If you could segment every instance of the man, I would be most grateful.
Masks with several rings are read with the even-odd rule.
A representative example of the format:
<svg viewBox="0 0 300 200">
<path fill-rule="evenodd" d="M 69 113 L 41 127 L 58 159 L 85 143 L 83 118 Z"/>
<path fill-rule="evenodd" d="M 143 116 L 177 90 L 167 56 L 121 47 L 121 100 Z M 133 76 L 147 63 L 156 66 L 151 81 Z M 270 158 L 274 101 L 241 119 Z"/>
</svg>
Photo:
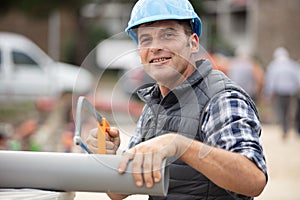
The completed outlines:
<svg viewBox="0 0 300 200">
<path fill-rule="evenodd" d="M 233 58 L 229 64 L 228 71 L 228 77 L 244 89 L 250 96 L 254 101 L 255 102 L 259 100 L 260 95 L 263 84 L 264 76 L 263 71 L 262 69 L 254 59 L 252 59 L 250 54 L 248 50 L 245 46 L 241 46 L 236 49 L 235 53 L 235 57 Z"/>
<path fill-rule="evenodd" d="M 261 193 L 267 182 L 267 176 L 265 160 L 259 140 L 261 127 L 254 104 L 243 90 L 236 86 L 222 73 L 211 69 L 210 61 L 204 60 L 195 61 L 194 57 L 199 50 L 199 39 L 201 32 L 201 21 L 188 0 L 139 0 L 134 7 L 126 31 L 138 45 L 140 57 L 145 70 L 158 83 L 153 86 L 138 91 L 140 97 L 146 104 L 137 126 L 137 132 L 130 142 L 128 151 L 124 153 L 119 164 L 119 173 L 124 173 L 127 167 L 128 162 L 132 161 L 133 178 L 137 186 L 151 187 L 161 180 L 160 168 L 163 158 L 170 158 L 170 179 L 167 197 L 150 196 L 149 199 L 220 199 L 224 200 L 233 199 L 251 199 Z M 119 130 L 111 129 L 107 136 L 107 153 L 115 154 L 120 144 Z M 97 141 L 96 134 L 91 134 L 87 142 L 92 151 L 97 152 Z M 123 199 L 127 195 L 109 194 L 111 199 Z"/>
<path fill-rule="evenodd" d="M 267 67 L 266 73 L 265 94 L 268 100 L 275 100 L 278 115 L 278 119 L 280 123 L 283 133 L 281 138 L 286 139 L 288 134 L 290 124 L 288 123 L 291 121 L 290 117 L 291 107 L 293 100 L 297 95 L 297 93 L 300 87 L 299 70 L 297 62 L 293 60 L 289 57 L 289 52 L 283 47 L 279 47 L 274 50 L 273 56 L 274 58 L 271 62 Z"/>
</svg>

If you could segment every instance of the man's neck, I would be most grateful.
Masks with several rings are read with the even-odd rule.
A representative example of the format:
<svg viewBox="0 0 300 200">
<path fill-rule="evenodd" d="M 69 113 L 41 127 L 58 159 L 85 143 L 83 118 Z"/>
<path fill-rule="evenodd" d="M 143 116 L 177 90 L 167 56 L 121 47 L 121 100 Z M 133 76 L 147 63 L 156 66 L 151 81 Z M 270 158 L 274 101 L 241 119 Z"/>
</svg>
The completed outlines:
<svg viewBox="0 0 300 200">
<path fill-rule="evenodd" d="M 168 83 L 168 85 L 164 84 L 158 83 L 159 87 L 162 97 L 165 97 L 171 90 L 180 85 L 189 77 L 193 74 L 192 73 L 197 69 L 195 67 L 191 67 L 193 68 L 189 68 L 192 70 L 185 71 L 188 73 L 182 75 L 179 79 L 172 83 Z"/>
<path fill-rule="evenodd" d="M 159 87 L 162 97 L 164 97 L 172 90 L 168 87 L 164 87 L 166 86 L 159 85 Z"/>
</svg>

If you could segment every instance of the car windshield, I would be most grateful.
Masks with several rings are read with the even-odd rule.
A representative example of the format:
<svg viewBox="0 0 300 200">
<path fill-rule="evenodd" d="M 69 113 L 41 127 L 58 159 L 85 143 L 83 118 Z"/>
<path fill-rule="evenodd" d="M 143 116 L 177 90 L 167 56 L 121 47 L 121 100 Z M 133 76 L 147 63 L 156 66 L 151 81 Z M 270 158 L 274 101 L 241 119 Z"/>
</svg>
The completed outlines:
<svg viewBox="0 0 300 200">
<path fill-rule="evenodd" d="M 54 61 L 47 55 L 36 45 L 30 42 L 28 42 L 24 48 L 20 48 L 21 52 L 25 53 L 27 51 L 31 52 L 30 56 L 38 65 L 43 66 L 44 66 Z"/>
</svg>

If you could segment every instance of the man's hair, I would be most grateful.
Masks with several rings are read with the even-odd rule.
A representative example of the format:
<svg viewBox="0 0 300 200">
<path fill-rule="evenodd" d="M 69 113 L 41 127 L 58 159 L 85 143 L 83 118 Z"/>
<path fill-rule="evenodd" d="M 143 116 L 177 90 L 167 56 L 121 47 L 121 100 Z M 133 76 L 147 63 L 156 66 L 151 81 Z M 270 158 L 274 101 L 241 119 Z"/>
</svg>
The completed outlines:
<svg viewBox="0 0 300 200">
<path fill-rule="evenodd" d="M 184 27 L 184 31 L 187 36 L 189 36 L 193 34 L 192 26 L 191 21 L 192 20 L 177 20 L 179 24 L 183 26 Z"/>
</svg>

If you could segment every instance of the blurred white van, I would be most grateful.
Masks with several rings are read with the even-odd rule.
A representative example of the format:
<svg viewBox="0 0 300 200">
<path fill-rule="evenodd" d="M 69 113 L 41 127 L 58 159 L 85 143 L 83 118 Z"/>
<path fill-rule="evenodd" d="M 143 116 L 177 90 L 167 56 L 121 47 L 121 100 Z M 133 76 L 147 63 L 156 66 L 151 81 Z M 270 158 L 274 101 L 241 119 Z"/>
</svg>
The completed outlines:
<svg viewBox="0 0 300 200">
<path fill-rule="evenodd" d="M 0 32 L 0 101 L 10 101 L 35 100 L 41 97 L 46 97 L 57 98 L 66 92 L 70 92 L 78 94 L 86 94 L 92 89 L 93 77 L 91 73 L 80 67 L 64 63 L 56 62 L 53 60 L 46 54 L 35 44 L 30 40 L 24 36 L 14 33 Z"/>
</svg>

